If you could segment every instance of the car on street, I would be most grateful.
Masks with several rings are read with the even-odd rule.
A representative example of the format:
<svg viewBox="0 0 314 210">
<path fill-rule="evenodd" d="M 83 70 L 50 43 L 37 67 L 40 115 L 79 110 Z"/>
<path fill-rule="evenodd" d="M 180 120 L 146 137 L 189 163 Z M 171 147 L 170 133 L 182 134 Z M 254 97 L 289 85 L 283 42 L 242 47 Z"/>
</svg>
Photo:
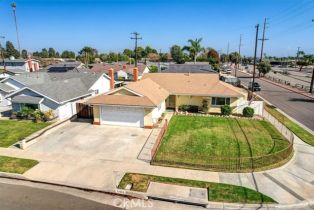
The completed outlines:
<svg viewBox="0 0 314 210">
<path fill-rule="evenodd" d="M 252 82 L 249 82 L 248 89 L 251 90 L 252 90 L 252 84 L 253 86 L 253 91 L 261 91 L 261 87 L 259 83 L 255 82 L 254 81 L 254 86 Z"/>
<path fill-rule="evenodd" d="M 241 85 L 241 84 L 240 80 L 236 77 L 226 74 L 221 74 L 220 76 L 220 80 L 232 85 L 237 86 L 235 87 L 240 87 Z"/>
</svg>

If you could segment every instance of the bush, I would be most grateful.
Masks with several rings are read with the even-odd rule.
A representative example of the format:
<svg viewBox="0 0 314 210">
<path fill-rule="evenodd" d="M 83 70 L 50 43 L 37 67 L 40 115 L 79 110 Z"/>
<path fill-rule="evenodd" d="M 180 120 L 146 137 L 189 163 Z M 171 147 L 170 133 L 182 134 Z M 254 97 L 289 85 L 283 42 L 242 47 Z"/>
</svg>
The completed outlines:
<svg viewBox="0 0 314 210">
<path fill-rule="evenodd" d="M 253 117 L 254 115 L 254 109 L 250 107 L 245 107 L 243 110 L 243 116 L 246 117 Z"/>
<path fill-rule="evenodd" d="M 158 67 L 154 65 L 151 65 L 149 68 L 149 72 L 151 73 L 155 73 L 158 72 Z"/>
<path fill-rule="evenodd" d="M 47 121 L 52 120 L 55 116 L 53 110 L 49 110 L 45 112 L 44 113 L 44 120 Z"/>
<path fill-rule="evenodd" d="M 225 106 L 221 106 L 221 114 L 227 116 L 231 114 L 232 110 L 230 106 L 231 105 L 223 105 Z"/>
<path fill-rule="evenodd" d="M 199 107 L 194 105 L 181 105 L 180 107 L 179 105 L 179 110 L 182 111 L 192 112 L 197 113 L 199 111 Z"/>
<path fill-rule="evenodd" d="M 18 111 L 16 116 L 19 118 L 26 119 L 31 118 L 35 110 L 29 107 L 24 106 L 19 112 Z"/>
<path fill-rule="evenodd" d="M 37 122 L 45 121 L 44 120 L 44 113 L 43 112 L 39 110 L 35 110 L 32 115 L 34 117 L 34 121 Z"/>
<path fill-rule="evenodd" d="M 202 103 L 202 108 L 203 112 L 208 113 L 209 108 L 208 105 L 208 101 L 207 100 L 203 100 Z"/>
</svg>

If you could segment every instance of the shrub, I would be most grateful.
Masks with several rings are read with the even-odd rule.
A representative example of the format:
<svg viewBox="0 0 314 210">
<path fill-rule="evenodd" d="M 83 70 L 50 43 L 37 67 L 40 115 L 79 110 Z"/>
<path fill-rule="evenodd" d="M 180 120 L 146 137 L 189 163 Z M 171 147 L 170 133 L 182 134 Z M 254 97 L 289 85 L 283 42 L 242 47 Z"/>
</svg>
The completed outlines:
<svg viewBox="0 0 314 210">
<path fill-rule="evenodd" d="M 34 117 L 34 121 L 37 122 L 44 121 L 44 113 L 43 112 L 39 110 L 35 110 L 32 115 Z"/>
<path fill-rule="evenodd" d="M 245 107 L 243 110 L 243 116 L 246 117 L 253 117 L 254 115 L 254 109 L 250 107 Z"/>
<path fill-rule="evenodd" d="M 179 108 L 180 111 L 194 112 L 194 113 L 198 112 L 199 108 L 198 106 L 192 105 L 183 105 L 179 106 Z"/>
<path fill-rule="evenodd" d="M 45 112 L 44 113 L 44 120 L 47 121 L 53 119 L 55 116 L 53 110 L 49 110 Z"/>
<path fill-rule="evenodd" d="M 202 106 L 203 112 L 207 113 L 209 109 L 208 106 L 208 101 L 207 100 L 203 100 L 202 102 Z"/>
<path fill-rule="evenodd" d="M 24 106 L 18 113 L 17 111 L 17 117 L 20 118 L 26 119 L 31 117 L 35 110 L 29 107 Z"/>
<path fill-rule="evenodd" d="M 231 114 L 232 110 L 230 106 L 231 105 L 223 105 L 225 106 L 221 106 L 221 114 L 227 116 Z"/>
<path fill-rule="evenodd" d="M 158 67 L 154 65 L 151 65 L 149 68 L 149 72 L 151 73 L 155 73 L 158 72 Z"/>
</svg>

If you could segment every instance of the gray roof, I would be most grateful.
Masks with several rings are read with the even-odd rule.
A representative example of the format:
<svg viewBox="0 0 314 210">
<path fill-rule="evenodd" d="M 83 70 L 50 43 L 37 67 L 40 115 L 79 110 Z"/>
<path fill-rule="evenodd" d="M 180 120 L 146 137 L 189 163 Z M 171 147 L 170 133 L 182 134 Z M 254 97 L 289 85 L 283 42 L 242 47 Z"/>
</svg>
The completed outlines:
<svg viewBox="0 0 314 210">
<path fill-rule="evenodd" d="M 25 69 L 17 68 L 7 68 L 6 71 L 10 73 L 17 74 L 19 74 L 26 73 L 26 70 Z"/>
<path fill-rule="evenodd" d="M 0 83 L 0 90 L 1 90 L 8 93 L 11 92 L 13 92 L 15 89 L 8 85 L 3 83 Z"/>
<path fill-rule="evenodd" d="M 203 64 L 169 64 L 165 66 L 164 65 L 164 70 L 161 71 L 161 73 L 217 73 L 216 71 L 212 70 L 211 66 L 208 64 L 209 65 Z"/>
<path fill-rule="evenodd" d="M 84 72 L 89 70 L 81 66 L 81 63 L 79 62 L 61 62 L 63 63 L 54 64 L 47 66 L 44 70 L 44 71 L 51 72 Z"/>
<path fill-rule="evenodd" d="M 21 75 L 16 76 L 12 76 L 11 78 L 23 84 L 27 87 L 47 97 L 60 103 L 71 99 L 76 98 L 87 95 L 91 93 L 89 90 L 91 87 L 103 74 L 90 73 L 84 72 L 86 73 L 58 73 L 36 72 L 28 73 Z"/>
<path fill-rule="evenodd" d="M 42 97 L 26 96 L 21 96 L 19 95 L 14 97 L 10 100 L 14 103 L 20 103 L 35 104 L 39 104 L 39 102 L 44 98 Z"/>
</svg>

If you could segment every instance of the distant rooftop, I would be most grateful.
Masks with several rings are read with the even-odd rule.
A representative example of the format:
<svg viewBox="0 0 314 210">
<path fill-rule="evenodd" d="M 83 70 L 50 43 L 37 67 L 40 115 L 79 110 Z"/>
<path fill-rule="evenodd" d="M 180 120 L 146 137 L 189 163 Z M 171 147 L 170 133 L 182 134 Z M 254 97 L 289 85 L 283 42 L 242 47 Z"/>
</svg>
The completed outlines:
<svg viewBox="0 0 314 210">
<path fill-rule="evenodd" d="M 161 73 L 217 73 L 216 71 L 212 70 L 211 66 L 208 64 L 167 64 L 162 66 L 162 70 Z"/>
</svg>

